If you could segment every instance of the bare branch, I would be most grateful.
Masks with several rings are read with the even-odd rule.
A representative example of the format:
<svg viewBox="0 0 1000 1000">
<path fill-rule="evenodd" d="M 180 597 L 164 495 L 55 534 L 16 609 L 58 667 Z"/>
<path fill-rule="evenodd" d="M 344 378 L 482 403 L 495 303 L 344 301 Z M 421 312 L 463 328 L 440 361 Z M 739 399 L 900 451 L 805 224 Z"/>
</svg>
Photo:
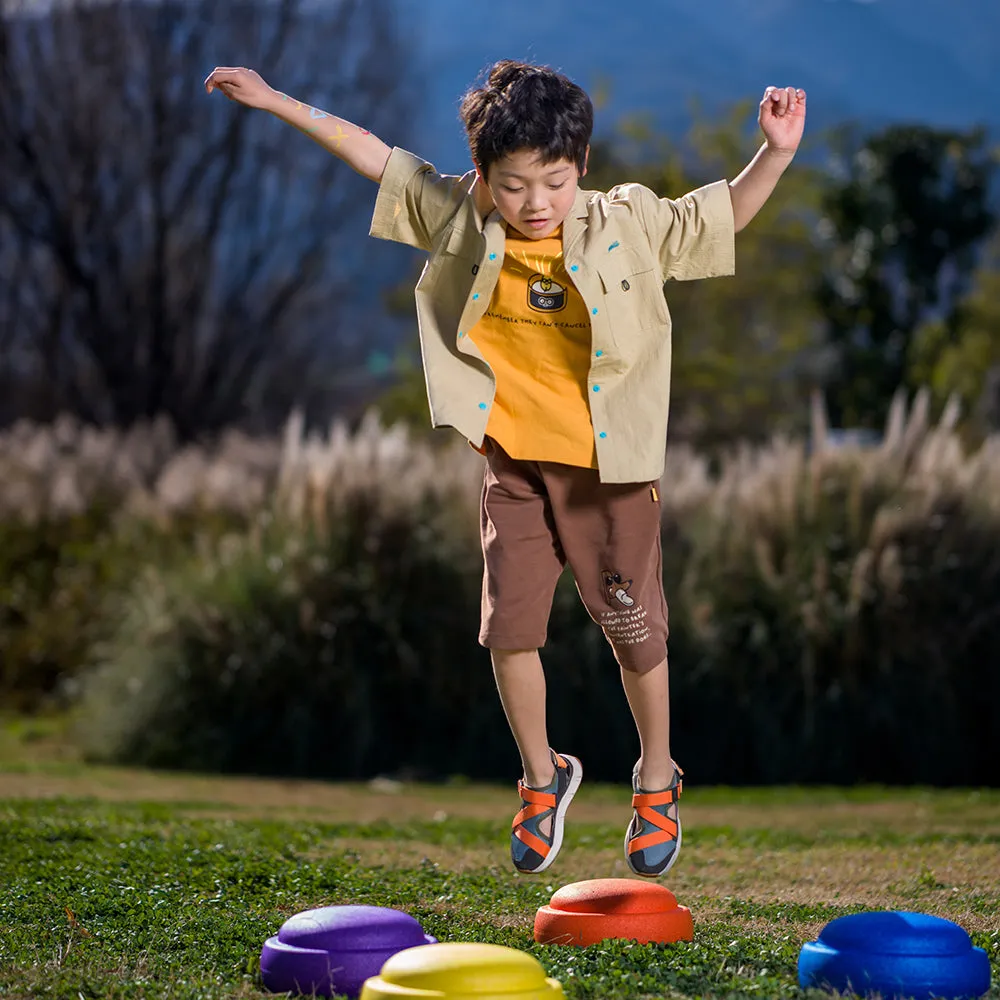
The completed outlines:
<svg viewBox="0 0 1000 1000">
<path fill-rule="evenodd" d="M 166 412 L 185 437 L 216 429 L 246 413 L 250 395 L 264 394 L 277 419 L 328 381 L 334 364 L 357 363 L 359 347 L 350 347 L 341 306 L 365 271 L 367 221 L 375 188 L 274 119 L 205 95 L 200 82 L 215 63 L 255 64 L 276 86 L 333 108 L 402 143 L 406 116 L 403 45 L 394 34 L 390 0 L 342 0 L 306 8 L 297 0 L 240 2 L 171 0 L 70 2 L 38 15 L 4 7 L 0 28 L 0 233 L 8 233 L 0 264 L 17 249 L 17 268 L 0 271 L 1 382 L 7 382 L 15 353 L 30 376 L 45 383 L 54 408 L 68 408 L 89 419 L 131 422 Z M 1 284 L 16 272 L 17 288 Z"/>
</svg>

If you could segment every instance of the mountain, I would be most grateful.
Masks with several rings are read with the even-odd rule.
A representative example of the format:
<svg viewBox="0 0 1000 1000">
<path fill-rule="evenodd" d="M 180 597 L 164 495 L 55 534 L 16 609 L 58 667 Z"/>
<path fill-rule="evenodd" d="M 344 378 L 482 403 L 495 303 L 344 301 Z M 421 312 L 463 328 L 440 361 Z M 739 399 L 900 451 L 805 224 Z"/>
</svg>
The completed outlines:
<svg viewBox="0 0 1000 1000">
<path fill-rule="evenodd" d="M 676 133 L 687 128 L 694 98 L 706 115 L 744 99 L 758 100 L 767 84 L 801 86 L 809 93 L 810 126 L 813 131 L 850 118 L 871 129 L 896 121 L 919 121 L 939 127 L 968 127 L 980 123 L 1000 132 L 1000 2 L 996 0 L 700 0 L 632 0 L 620 4 L 565 0 L 498 0 L 397 0 L 401 28 L 411 39 L 424 87 L 422 110 L 414 120 L 411 147 L 445 171 L 464 171 L 469 158 L 457 114 L 458 99 L 486 65 L 505 56 L 554 65 L 594 94 L 607 90 L 607 101 L 599 106 L 596 133 L 608 135 L 622 114 L 647 113 L 661 129 Z"/>
</svg>

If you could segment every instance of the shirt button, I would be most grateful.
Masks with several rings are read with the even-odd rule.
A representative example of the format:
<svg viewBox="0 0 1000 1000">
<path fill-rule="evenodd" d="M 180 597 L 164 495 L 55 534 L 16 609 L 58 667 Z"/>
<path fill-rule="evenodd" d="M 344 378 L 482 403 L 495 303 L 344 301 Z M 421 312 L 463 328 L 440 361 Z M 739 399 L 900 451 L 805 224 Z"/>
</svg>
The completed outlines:
<svg viewBox="0 0 1000 1000">
<path fill-rule="evenodd" d="M 595 356 L 599 358 L 603 356 L 603 350 L 597 350 Z M 460 336 L 462 335 L 461 333 Z"/>
<path fill-rule="evenodd" d="M 575 264 L 571 266 L 570 271 L 574 272 L 578 271 L 579 267 L 579 266 Z"/>
<path fill-rule="evenodd" d="M 473 300 L 478 300 L 479 296 L 479 293 L 476 293 L 472 295 Z"/>
<path fill-rule="evenodd" d="M 497 255 L 495 254 L 497 253 L 490 253 L 489 255 L 489 259 L 491 260 L 495 260 Z"/>
<path fill-rule="evenodd" d="M 598 385 L 594 385 L 593 388 L 593 392 L 595 392 L 595 393 L 600 391 L 600 386 Z"/>
<path fill-rule="evenodd" d="M 484 410 L 487 408 L 487 404 L 484 402 L 480 402 L 478 407 L 482 410 Z"/>
<path fill-rule="evenodd" d="M 598 308 L 596 307 L 595 306 L 592 310 L 592 314 L 595 315 L 599 314 L 598 313 Z"/>
<path fill-rule="evenodd" d="M 601 431 L 603 432 L 600 432 L 599 437 L 604 440 L 607 436 L 606 432 Z"/>
</svg>

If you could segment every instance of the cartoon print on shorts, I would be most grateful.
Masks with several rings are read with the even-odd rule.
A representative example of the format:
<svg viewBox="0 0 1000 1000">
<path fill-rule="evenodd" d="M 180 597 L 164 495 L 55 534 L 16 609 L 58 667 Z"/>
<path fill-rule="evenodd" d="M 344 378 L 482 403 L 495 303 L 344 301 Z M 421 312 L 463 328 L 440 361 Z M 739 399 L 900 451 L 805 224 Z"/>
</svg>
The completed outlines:
<svg viewBox="0 0 1000 1000">
<path fill-rule="evenodd" d="M 532 310 L 544 312 L 554 312 L 562 310 L 566 304 L 566 289 L 549 275 L 535 272 L 530 278 L 528 284 L 528 304 Z"/>
<path fill-rule="evenodd" d="M 609 604 L 616 600 L 623 606 L 629 608 L 635 604 L 634 599 L 627 594 L 632 584 L 632 579 L 623 580 L 620 574 L 604 570 L 602 574 L 603 582 L 606 589 Z"/>
</svg>

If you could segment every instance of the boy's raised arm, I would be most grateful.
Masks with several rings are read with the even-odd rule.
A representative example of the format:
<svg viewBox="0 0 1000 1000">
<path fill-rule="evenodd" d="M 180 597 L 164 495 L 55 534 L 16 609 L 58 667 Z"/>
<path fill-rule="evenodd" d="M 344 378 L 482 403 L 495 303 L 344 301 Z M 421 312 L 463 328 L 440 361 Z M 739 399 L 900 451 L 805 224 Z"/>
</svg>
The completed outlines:
<svg viewBox="0 0 1000 1000">
<path fill-rule="evenodd" d="M 380 181 L 391 151 L 390 147 L 368 131 L 347 121 L 305 104 L 271 88 L 256 71 L 242 67 L 216 67 L 204 82 L 207 93 L 217 89 L 230 99 L 245 106 L 268 111 L 306 134 L 325 149 L 342 159 L 357 172 L 376 182 Z"/>
<path fill-rule="evenodd" d="M 806 94 L 802 89 L 768 87 L 760 104 L 759 124 L 767 140 L 750 163 L 730 184 L 735 230 L 740 231 L 750 222 L 771 195 L 778 181 L 794 156 L 803 135 L 806 109 Z"/>
</svg>

